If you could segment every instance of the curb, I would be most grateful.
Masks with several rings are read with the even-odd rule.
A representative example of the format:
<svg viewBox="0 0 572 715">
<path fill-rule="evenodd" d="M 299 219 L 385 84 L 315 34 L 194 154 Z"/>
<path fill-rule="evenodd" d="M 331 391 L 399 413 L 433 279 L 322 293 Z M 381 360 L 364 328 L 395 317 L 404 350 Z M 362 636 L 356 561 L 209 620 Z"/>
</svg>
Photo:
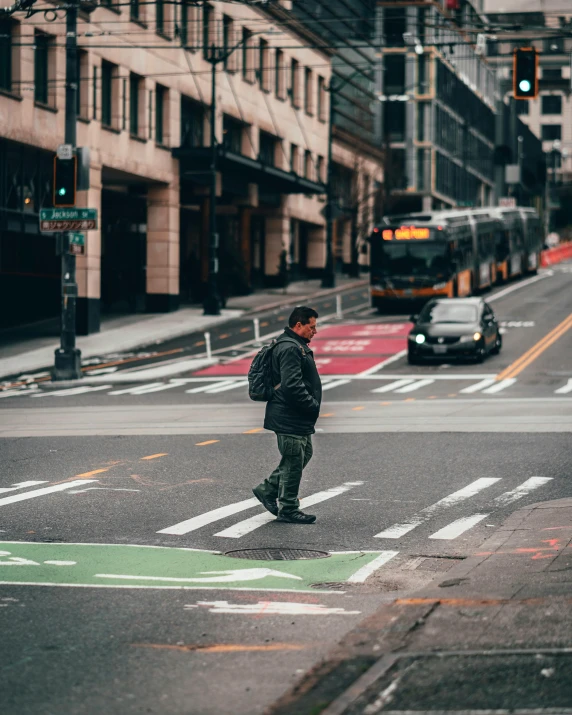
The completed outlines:
<svg viewBox="0 0 572 715">
<path fill-rule="evenodd" d="M 410 635 L 424 626 L 426 621 L 440 606 L 442 600 L 448 600 L 448 586 L 466 579 L 467 575 L 489 558 L 486 553 L 498 551 L 515 532 L 519 531 L 524 520 L 536 509 L 561 507 L 569 509 L 572 505 L 572 497 L 531 504 L 510 514 L 493 534 L 483 541 L 473 554 L 444 574 L 439 574 L 423 588 L 409 595 L 381 605 L 376 611 L 343 636 L 342 640 L 318 663 L 309 670 L 279 698 L 264 711 L 265 715 L 343 715 L 351 705 L 401 658 L 413 654 L 407 650 Z"/>
<path fill-rule="evenodd" d="M 238 319 L 247 319 L 258 314 L 319 298 L 346 292 L 369 284 L 369 279 L 361 279 L 345 285 L 319 291 L 303 296 L 284 296 L 285 300 L 267 304 L 254 308 L 242 311 L 239 309 L 227 308 L 241 314 L 227 317 L 226 319 L 203 324 L 199 329 L 188 329 L 183 332 L 178 331 L 160 340 L 165 341 L 178 338 L 209 329 L 214 326 L 221 326 Z M 157 340 L 145 341 L 130 343 L 128 347 L 121 348 L 125 350 L 145 349 L 156 345 Z M 26 367 L 24 371 L 31 372 L 43 369 L 48 369 L 52 367 L 44 362 L 38 362 L 37 367 Z M 71 385 L 87 384 L 85 377 L 75 381 L 59 381 L 53 384 L 64 386 L 64 383 Z M 4 373 L 0 373 L 0 381 L 16 373 Z M 92 356 L 99 353 L 91 350 L 84 357 Z M 27 355 L 24 351 L 21 356 Z"/>
</svg>

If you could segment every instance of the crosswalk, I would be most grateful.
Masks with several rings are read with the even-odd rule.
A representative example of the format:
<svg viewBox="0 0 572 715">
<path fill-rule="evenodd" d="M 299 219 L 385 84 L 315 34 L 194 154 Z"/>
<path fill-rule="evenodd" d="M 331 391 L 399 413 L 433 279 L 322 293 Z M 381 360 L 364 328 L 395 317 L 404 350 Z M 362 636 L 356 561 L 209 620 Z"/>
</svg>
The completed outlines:
<svg viewBox="0 0 572 715">
<path fill-rule="evenodd" d="M 483 506 L 482 494 L 499 488 L 504 480 L 499 477 L 482 477 L 443 497 L 436 502 L 411 515 L 406 521 L 388 525 L 380 531 L 372 535 L 373 538 L 394 543 L 417 529 L 428 526 L 434 521 L 442 522 L 448 511 L 479 496 L 480 511 L 470 513 L 440 526 L 436 531 L 428 534 L 427 538 L 435 540 L 450 541 L 458 538 L 489 516 L 496 509 L 506 507 L 529 495 L 552 481 L 552 477 L 532 476 L 519 484 L 488 499 Z M 215 537 L 226 539 L 239 539 L 246 536 L 272 522 L 276 518 L 263 509 L 256 498 L 250 498 L 241 501 L 221 506 L 166 527 L 156 533 L 182 536 L 202 529 L 258 507 L 258 513 L 253 516 L 249 516 L 210 534 Z M 302 510 L 357 492 L 364 482 L 354 481 L 341 484 L 309 495 L 301 500 L 300 505 Z"/>
<path fill-rule="evenodd" d="M 322 377 L 323 392 L 329 395 L 343 387 L 364 389 L 374 395 L 386 395 L 407 396 L 413 393 L 422 397 L 431 395 L 444 396 L 451 394 L 483 396 L 505 394 L 514 394 L 514 388 L 518 386 L 518 378 L 497 379 L 495 375 L 422 375 L 395 375 Z M 120 396 L 143 396 L 157 393 L 172 392 L 209 397 L 231 392 L 247 400 L 248 380 L 244 377 L 206 378 L 177 378 L 118 386 L 117 384 L 85 385 L 52 390 L 42 389 L 35 385 L 22 389 L 11 389 L 0 391 L 0 399 L 12 397 L 28 397 L 35 399 L 78 397 L 98 394 L 108 396 L 112 398 Z M 550 395 L 570 395 L 572 391 L 572 377 L 557 386 L 546 386 Z"/>
</svg>

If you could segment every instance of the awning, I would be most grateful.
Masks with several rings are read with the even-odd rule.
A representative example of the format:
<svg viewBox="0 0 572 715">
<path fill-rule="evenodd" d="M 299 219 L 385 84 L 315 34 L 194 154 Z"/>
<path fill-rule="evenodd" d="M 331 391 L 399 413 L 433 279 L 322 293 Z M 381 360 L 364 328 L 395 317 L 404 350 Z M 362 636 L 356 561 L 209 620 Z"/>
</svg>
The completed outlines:
<svg viewBox="0 0 572 715">
<path fill-rule="evenodd" d="M 225 174 L 240 178 L 242 182 L 257 184 L 262 187 L 264 194 L 303 194 L 310 195 L 326 193 L 326 185 L 320 182 L 315 182 L 297 175 L 266 164 L 262 162 L 228 150 L 220 145 L 217 149 L 217 170 L 221 172 L 224 192 L 224 180 Z M 209 147 L 179 147 L 172 150 L 174 157 L 180 161 L 180 179 L 196 180 L 203 184 L 205 176 L 209 172 L 211 152 Z"/>
</svg>

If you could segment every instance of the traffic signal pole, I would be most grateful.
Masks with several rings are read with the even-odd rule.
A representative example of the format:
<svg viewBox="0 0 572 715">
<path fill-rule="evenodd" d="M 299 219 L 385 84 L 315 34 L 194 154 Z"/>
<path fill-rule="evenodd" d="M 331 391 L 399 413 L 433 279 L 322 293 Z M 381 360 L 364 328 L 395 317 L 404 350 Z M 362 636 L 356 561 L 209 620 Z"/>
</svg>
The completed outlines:
<svg viewBox="0 0 572 715">
<path fill-rule="evenodd" d="M 53 380 L 64 380 L 81 378 L 81 352 L 76 346 L 76 301 L 77 295 L 76 270 L 76 256 L 69 253 L 70 239 L 70 232 L 63 232 L 60 243 L 62 249 L 61 262 L 62 277 L 61 282 L 62 293 L 60 339 L 60 347 L 56 349 L 53 376 Z M 65 116 L 65 143 L 71 145 L 74 152 L 76 147 L 78 73 L 77 58 L 77 24 L 79 0 L 69 0 L 66 15 L 66 93 Z"/>
</svg>

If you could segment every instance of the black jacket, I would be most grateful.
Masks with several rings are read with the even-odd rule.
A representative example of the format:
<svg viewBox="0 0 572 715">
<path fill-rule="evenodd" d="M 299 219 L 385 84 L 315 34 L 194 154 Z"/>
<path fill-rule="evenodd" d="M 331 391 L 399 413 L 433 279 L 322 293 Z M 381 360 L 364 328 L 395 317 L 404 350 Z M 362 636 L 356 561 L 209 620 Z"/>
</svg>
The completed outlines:
<svg viewBox="0 0 572 715">
<path fill-rule="evenodd" d="M 322 393 L 322 387 L 312 351 L 308 346 L 308 341 L 298 335 L 289 328 L 285 328 L 284 333 L 277 340 L 277 344 L 272 351 L 272 365 L 274 384 L 279 386 L 275 391 L 273 398 L 267 403 L 264 424 L 266 429 L 283 434 L 304 435 L 313 434 L 315 425 L 319 415 Z"/>
</svg>

